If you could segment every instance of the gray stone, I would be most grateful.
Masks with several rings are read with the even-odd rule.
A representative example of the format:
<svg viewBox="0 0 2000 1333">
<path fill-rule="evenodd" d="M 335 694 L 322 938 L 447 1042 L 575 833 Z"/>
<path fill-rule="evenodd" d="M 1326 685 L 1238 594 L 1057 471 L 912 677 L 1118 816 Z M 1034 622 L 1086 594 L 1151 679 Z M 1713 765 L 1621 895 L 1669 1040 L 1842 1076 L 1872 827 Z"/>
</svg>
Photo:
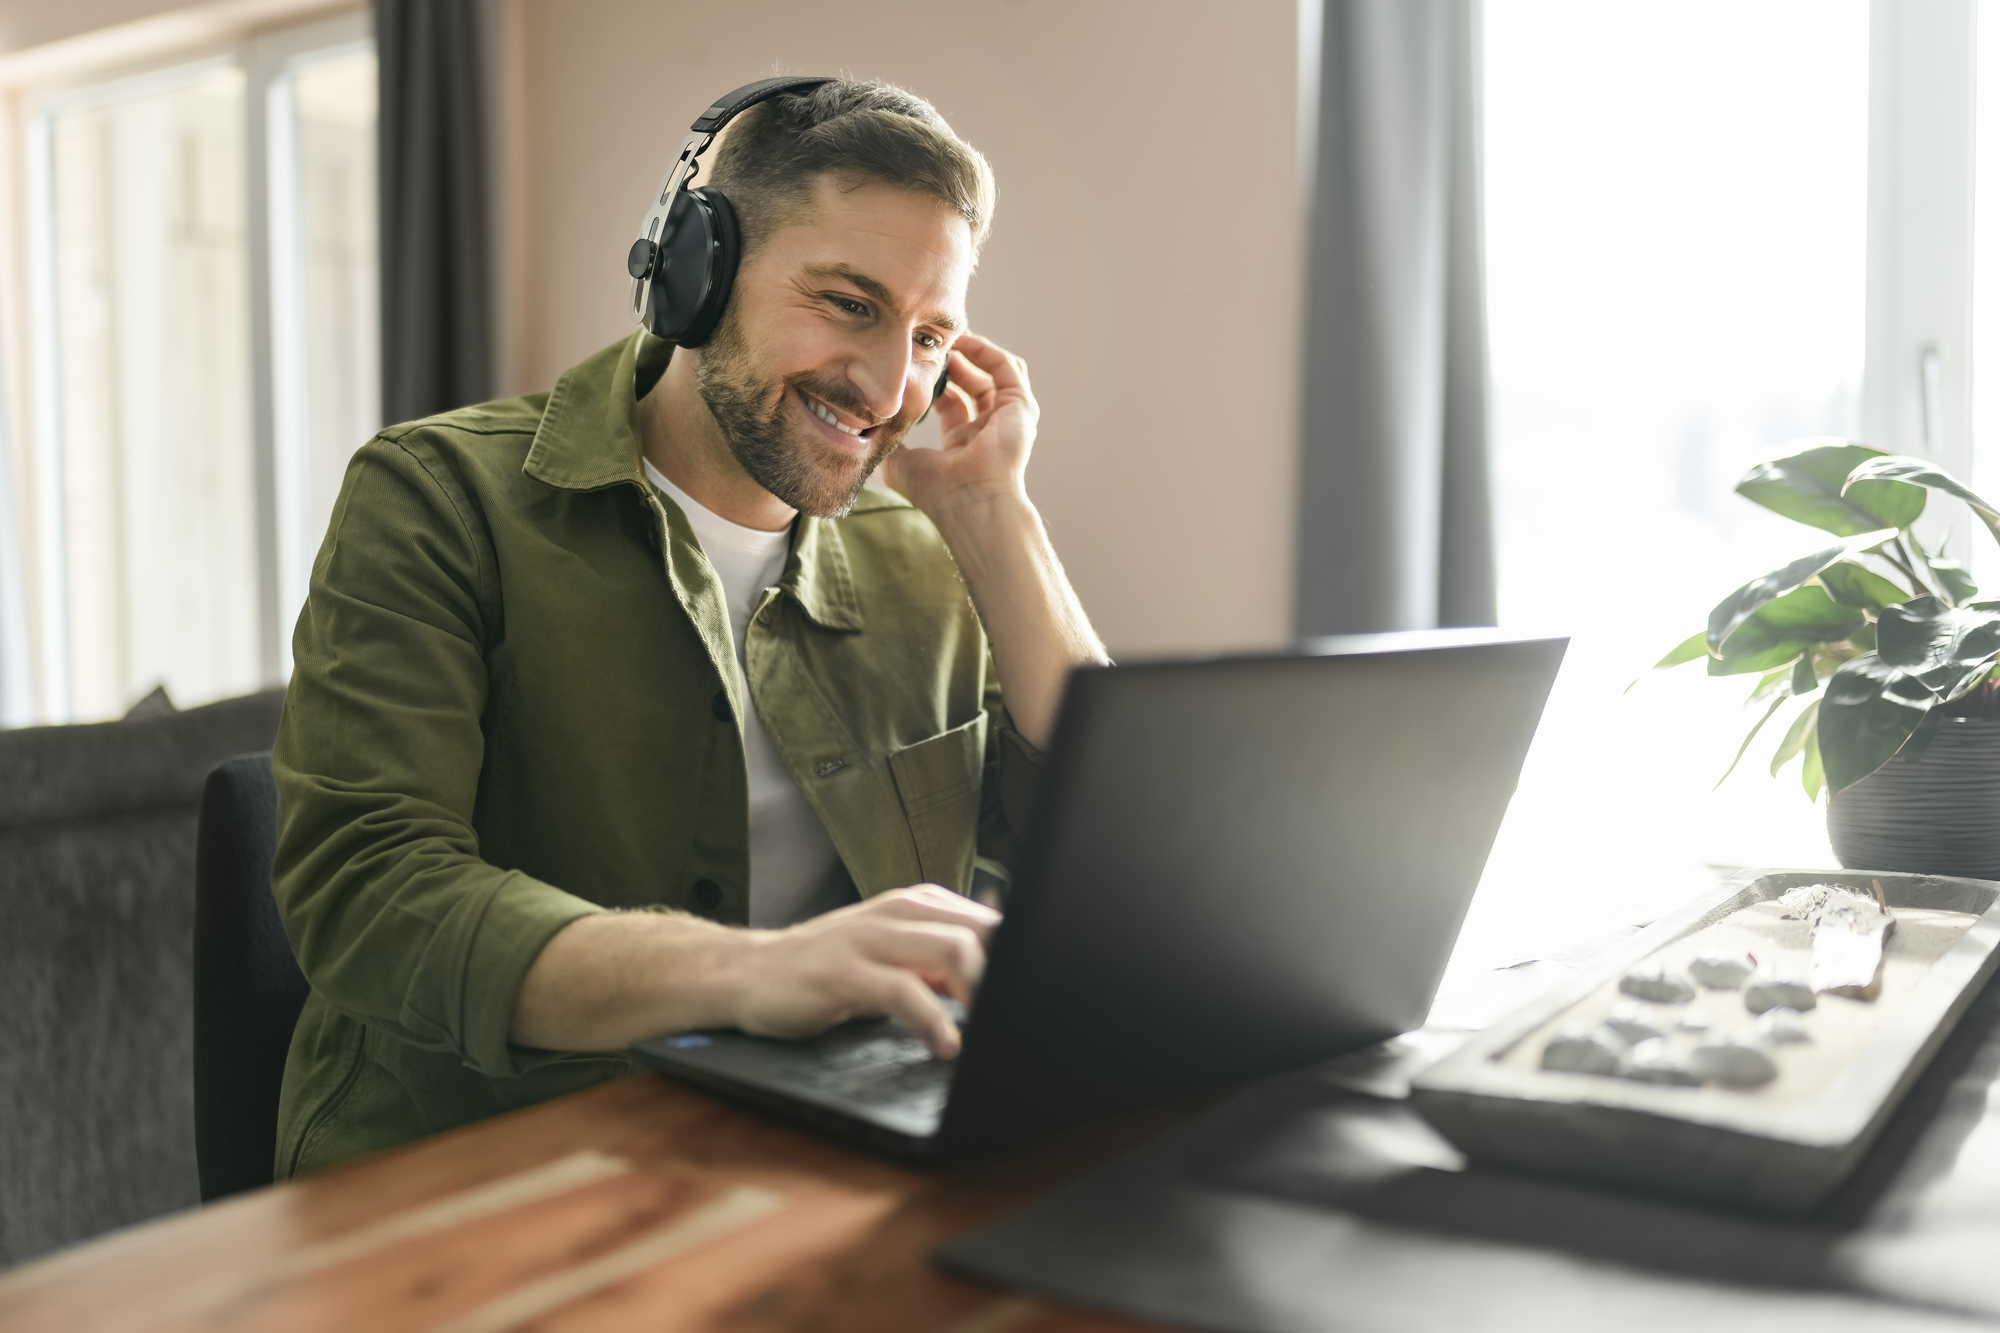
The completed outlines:
<svg viewBox="0 0 2000 1333">
<path fill-rule="evenodd" d="M 1693 998 L 1696 989 L 1686 976 L 1655 963 L 1644 963 L 1629 972 L 1620 980 L 1619 989 L 1626 994 L 1646 1001 L 1675 1004 L 1684 1003 Z"/>
<path fill-rule="evenodd" d="M 1605 1075 L 1616 1074 L 1621 1062 L 1620 1044 L 1607 1039 L 1608 1035 L 1589 1029 L 1577 1029 L 1558 1034 L 1545 1044 L 1541 1059 L 1541 1067 L 1552 1071 Z"/>
<path fill-rule="evenodd" d="M 1808 983 L 1795 977 L 1772 974 L 1761 974 L 1751 979 L 1744 989 L 1745 1006 L 1750 1012 L 1760 1014 L 1778 1008 L 1788 1008 L 1798 1013 L 1813 1009 L 1817 1002 L 1815 993 Z"/>
<path fill-rule="evenodd" d="M 1703 1043 L 1694 1047 L 1688 1055 L 1688 1065 L 1701 1079 L 1732 1087 L 1749 1087 L 1760 1086 L 1775 1079 L 1778 1073 L 1776 1062 L 1768 1051 L 1757 1044 L 1718 1041 Z"/>
<path fill-rule="evenodd" d="M 1733 955 L 1710 953 L 1696 958 L 1688 967 L 1688 971 L 1695 981 L 1708 988 L 1719 990 L 1734 990 L 1743 985 L 1754 971 L 1754 962 L 1746 955 Z"/>
</svg>

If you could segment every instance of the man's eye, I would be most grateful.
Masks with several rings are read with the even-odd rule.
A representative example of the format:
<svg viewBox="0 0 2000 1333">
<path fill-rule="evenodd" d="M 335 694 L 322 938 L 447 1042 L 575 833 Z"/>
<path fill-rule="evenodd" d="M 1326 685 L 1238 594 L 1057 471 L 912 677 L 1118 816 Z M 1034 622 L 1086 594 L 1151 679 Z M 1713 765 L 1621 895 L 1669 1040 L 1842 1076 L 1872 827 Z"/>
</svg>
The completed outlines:
<svg viewBox="0 0 2000 1333">
<path fill-rule="evenodd" d="M 942 341 L 934 335 L 926 333 L 920 333 L 915 336 L 919 345 L 927 349 L 935 349 L 942 346 Z"/>
<path fill-rule="evenodd" d="M 847 298 L 837 296 L 830 299 L 844 313 L 857 316 L 866 314 L 868 309 L 863 303 Z"/>
</svg>

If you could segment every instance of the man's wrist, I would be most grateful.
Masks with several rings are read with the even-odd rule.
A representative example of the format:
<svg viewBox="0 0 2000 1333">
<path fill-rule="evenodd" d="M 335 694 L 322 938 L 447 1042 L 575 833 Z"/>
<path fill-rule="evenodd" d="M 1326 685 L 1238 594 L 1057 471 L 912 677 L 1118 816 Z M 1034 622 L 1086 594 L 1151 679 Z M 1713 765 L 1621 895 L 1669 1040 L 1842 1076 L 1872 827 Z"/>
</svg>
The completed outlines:
<svg viewBox="0 0 2000 1333">
<path fill-rule="evenodd" d="M 1024 489 L 1016 487 L 984 493 L 960 493 L 938 507 L 930 516 L 967 581 L 976 581 L 1007 556 L 1046 540 L 1040 516 Z"/>
<path fill-rule="evenodd" d="M 665 988 L 656 1021 L 663 1023 L 662 1031 L 737 1027 L 746 999 L 756 986 L 756 957 L 772 932 L 729 926 L 673 913 L 671 927 L 663 933 L 659 981 Z"/>
</svg>

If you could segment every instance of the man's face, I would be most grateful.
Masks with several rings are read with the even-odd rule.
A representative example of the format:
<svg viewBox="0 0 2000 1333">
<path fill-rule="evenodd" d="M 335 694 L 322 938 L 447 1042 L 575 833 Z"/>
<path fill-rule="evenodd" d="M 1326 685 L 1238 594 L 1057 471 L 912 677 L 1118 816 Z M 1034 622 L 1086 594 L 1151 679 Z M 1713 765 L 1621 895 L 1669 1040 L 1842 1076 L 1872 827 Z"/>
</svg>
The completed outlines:
<svg viewBox="0 0 2000 1333">
<path fill-rule="evenodd" d="M 924 413 L 952 340 L 965 325 L 964 296 L 973 261 L 969 226 L 951 208 L 933 199 L 874 182 L 844 191 L 833 177 L 818 182 L 812 219 L 773 233 L 739 272 L 724 320 L 699 354 L 695 383 L 739 464 L 759 484 L 797 511 L 836 518 L 850 511 L 866 479 Z"/>
</svg>

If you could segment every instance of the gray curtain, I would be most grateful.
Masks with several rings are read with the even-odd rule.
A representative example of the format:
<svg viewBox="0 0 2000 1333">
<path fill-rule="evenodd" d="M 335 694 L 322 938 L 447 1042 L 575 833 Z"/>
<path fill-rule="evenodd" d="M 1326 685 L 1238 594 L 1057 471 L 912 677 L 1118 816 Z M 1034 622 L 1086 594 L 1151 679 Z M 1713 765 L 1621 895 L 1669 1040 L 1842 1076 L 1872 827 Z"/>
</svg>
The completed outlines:
<svg viewBox="0 0 2000 1333">
<path fill-rule="evenodd" d="M 1310 260 L 1302 417 L 1297 628 L 1302 636 L 1494 623 L 1493 541 L 1487 439 L 1487 375 L 1480 210 L 1476 0 L 1324 0 L 1309 237 Z"/>
<path fill-rule="evenodd" d="M 378 172 L 379 178 L 383 420 L 390 424 L 426 416 L 491 397 L 490 323 L 483 116 L 474 0 L 375 0 L 374 13 L 379 69 Z"/>
</svg>

